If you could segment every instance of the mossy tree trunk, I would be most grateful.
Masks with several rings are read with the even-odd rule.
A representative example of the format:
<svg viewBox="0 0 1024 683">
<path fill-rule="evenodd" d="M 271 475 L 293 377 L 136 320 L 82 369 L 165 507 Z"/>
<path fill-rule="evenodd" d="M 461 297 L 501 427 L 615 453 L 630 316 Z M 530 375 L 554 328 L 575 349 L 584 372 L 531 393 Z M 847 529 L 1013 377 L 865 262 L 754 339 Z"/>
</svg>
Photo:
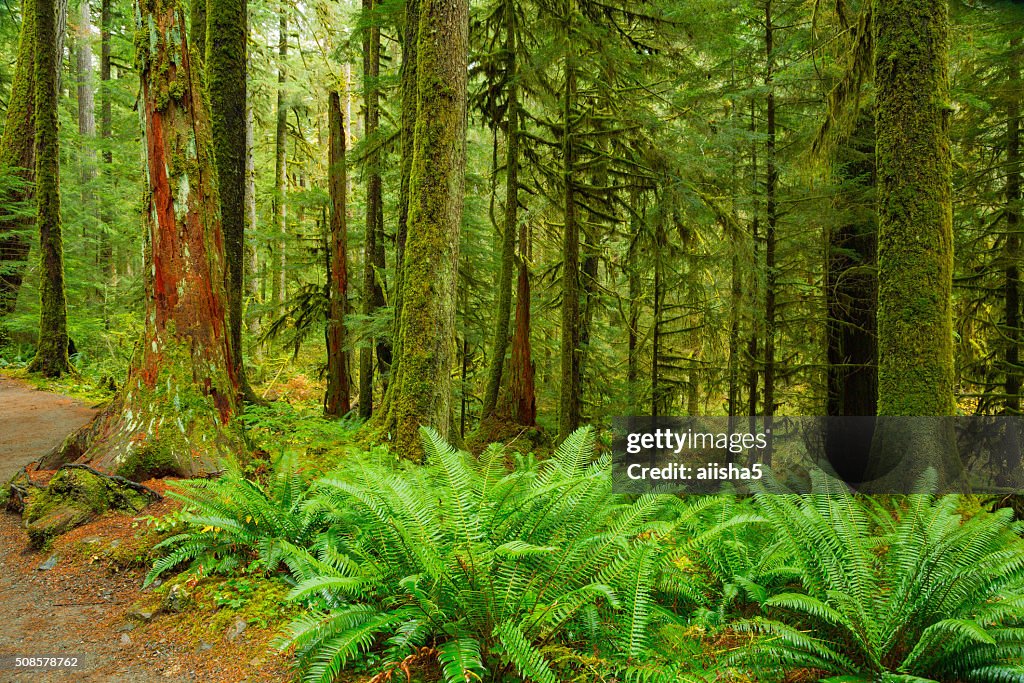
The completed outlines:
<svg viewBox="0 0 1024 683">
<path fill-rule="evenodd" d="M 406 0 L 402 33 L 402 58 L 400 74 L 401 103 L 400 134 L 401 153 L 400 158 L 400 185 L 395 242 L 396 249 L 395 278 L 392 288 L 391 302 L 393 310 L 392 358 L 389 387 L 385 394 L 379 414 L 383 422 L 390 414 L 395 383 L 400 374 L 400 365 L 402 354 L 400 330 L 404 287 L 404 254 L 408 231 L 408 220 L 416 119 L 418 103 L 417 47 L 419 32 L 419 10 L 420 0 Z"/>
<path fill-rule="evenodd" d="M 347 311 L 347 259 L 346 188 L 347 182 L 346 145 L 343 114 L 339 94 L 333 90 L 329 96 L 329 188 L 331 204 L 329 246 L 329 277 L 328 281 L 329 307 L 329 316 L 327 324 L 327 348 L 328 362 L 327 383 L 324 410 L 326 416 L 339 416 L 350 411 L 350 388 L 344 316 Z"/>
<path fill-rule="evenodd" d="M 185 10 L 174 0 L 141 0 L 135 57 L 140 71 L 147 181 L 146 310 L 144 338 L 135 354 L 124 385 L 105 410 L 43 461 L 48 468 L 73 460 L 137 480 L 164 475 L 195 476 L 218 471 L 221 456 L 239 455 L 245 446 L 233 418 L 239 410 L 239 384 L 231 360 L 230 339 L 226 321 L 225 260 L 210 119 L 200 80 L 193 69 L 184 29 Z"/>
<path fill-rule="evenodd" d="M 1006 338 L 1004 358 L 1006 376 L 1004 386 L 1006 395 L 1005 408 L 1007 413 L 1019 415 L 1022 380 L 1020 347 L 1024 337 L 1021 322 L 1021 303 L 1020 280 L 1022 191 L 1021 122 L 1021 94 L 1020 51 L 1022 42 L 1019 36 L 1010 41 L 1011 54 L 1009 63 L 1007 113 L 1007 166 L 1005 186 L 1006 216 L 1006 227 L 1004 299 Z"/>
<path fill-rule="evenodd" d="M 878 416 L 947 416 L 955 414 L 952 313 L 951 308 L 953 253 L 952 230 L 949 80 L 948 67 L 949 21 L 947 0 L 888 0 L 874 3 L 875 114 L 878 230 Z M 954 483 L 962 477 L 950 420 L 884 421 L 876 427 L 868 473 L 880 490 L 910 490 L 927 467 L 937 468 L 940 486 Z"/>
<path fill-rule="evenodd" d="M 35 158 L 35 68 L 36 23 L 33 0 L 23 0 L 22 18 L 15 69 L 7 104 L 5 124 L 0 142 L 0 168 L 12 175 L 15 182 L 0 199 L 0 318 L 14 311 L 30 249 L 30 232 L 35 225 L 35 216 L 30 203 L 34 200 Z M 55 79 L 59 90 L 61 62 L 57 55 L 63 55 L 67 5 L 67 0 L 56 0 L 56 24 L 53 43 Z"/>
<path fill-rule="evenodd" d="M 948 10 L 945 0 L 891 0 L 875 3 L 876 115 L 879 241 L 878 245 L 879 285 L 879 415 L 950 415 L 954 413 L 951 300 L 953 255 L 951 199 L 951 162 L 949 141 Z"/>
<path fill-rule="evenodd" d="M 420 425 L 430 425 L 447 438 L 452 423 L 452 369 L 455 356 L 455 318 L 460 228 L 464 191 L 466 155 L 465 142 L 467 104 L 468 8 L 467 0 L 421 0 L 417 54 L 417 81 L 418 103 L 409 191 L 408 231 L 404 254 L 403 297 L 400 331 L 401 356 L 389 413 L 383 427 L 394 435 L 396 449 L 404 458 L 421 459 Z"/>
<path fill-rule="evenodd" d="M 50 49 L 35 49 L 35 104 L 36 218 L 40 241 L 40 326 L 36 354 L 28 369 L 49 377 L 58 377 L 72 370 L 68 357 L 67 308 L 65 288 L 59 174 L 58 88 L 57 81 L 56 52 Z M 36 46 L 56 45 L 57 8 L 53 0 L 34 0 Z"/>
<path fill-rule="evenodd" d="M 767 0 L 765 6 L 765 52 L 766 62 L 764 82 L 766 90 L 766 221 L 765 250 L 765 294 L 764 305 L 765 323 L 764 346 L 764 403 L 765 429 L 771 429 L 771 420 L 776 408 L 775 389 L 776 364 L 775 357 L 776 317 L 776 292 L 778 275 L 776 264 L 778 214 L 776 196 L 778 181 L 778 170 L 776 160 L 776 105 L 774 83 L 774 32 L 771 0 Z M 771 452 L 770 445 L 765 454 L 765 461 L 770 464 Z"/>
<path fill-rule="evenodd" d="M 195 53 L 195 61 L 193 67 L 198 73 L 202 71 L 204 61 L 206 57 L 208 22 L 207 14 L 208 10 L 208 0 L 190 0 L 189 8 L 190 12 L 191 46 Z"/>
<path fill-rule="evenodd" d="M 246 86 L 247 80 L 247 0 L 207 0 L 207 29 L 208 47 L 205 61 L 206 77 L 210 99 L 213 136 L 226 258 L 226 288 L 228 299 L 228 321 L 231 339 L 232 362 L 245 400 L 255 403 L 259 400 L 247 383 L 243 361 L 242 330 L 245 255 L 247 132 Z"/>
<path fill-rule="evenodd" d="M 11 313 L 15 307 L 29 251 L 28 232 L 35 223 L 25 204 L 33 199 L 32 185 L 35 172 L 35 78 L 34 74 L 35 16 L 32 0 L 23 0 L 22 22 L 16 65 L 7 108 L 5 124 L 0 142 L 0 166 L 17 179 L 19 184 L 8 189 L 0 204 L 0 297 L 0 316 Z"/>
<path fill-rule="evenodd" d="M 113 120 L 112 113 L 111 50 L 112 0 L 101 0 L 101 10 L 100 33 L 101 38 L 100 59 L 100 86 L 99 90 L 100 108 L 99 134 L 101 139 L 104 174 L 110 183 L 113 159 L 112 142 Z M 114 215 L 113 203 L 105 193 L 100 199 L 100 221 L 103 227 L 100 233 L 98 264 L 107 277 L 114 275 L 114 264 L 111 234 Z"/>
<path fill-rule="evenodd" d="M 515 267 L 515 253 L 518 231 L 519 182 L 518 177 L 519 155 L 519 117 L 516 49 L 516 10 L 512 0 L 507 0 L 503 9 L 505 17 L 505 76 L 509 81 L 505 118 L 506 162 L 506 190 L 502 239 L 501 263 L 497 291 L 497 312 L 494 322 L 492 350 L 481 414 L 481 420 L 489 417 L 496 411 L 509 342 L 509 327 L 512 305 L 512 280 Z"/>
</svg>

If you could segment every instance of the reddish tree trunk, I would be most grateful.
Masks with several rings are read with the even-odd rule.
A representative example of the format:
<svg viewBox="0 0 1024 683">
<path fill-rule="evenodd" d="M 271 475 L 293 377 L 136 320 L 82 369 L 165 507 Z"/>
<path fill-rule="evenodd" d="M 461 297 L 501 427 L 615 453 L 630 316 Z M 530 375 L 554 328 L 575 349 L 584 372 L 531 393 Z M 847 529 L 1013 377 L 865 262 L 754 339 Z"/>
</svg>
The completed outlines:
<svg viewBox="0 0 1024 683">
<path fill-rule="evenodd" d="M 142 86 L 148 195 L 146 262 L 146 328 L 141 348 L 137 349 L 126 382 L 109 406 L 89 424 L 43 461 L 44 467 L 75 460 L 134 479 L 165 475 L 195 476 L 219 470 L 220 457 L 240 453 L 244 444 L 232 420 L 238 410 L 239 381 L 231 362 L 230 340 L 226 327 L 225 259 L 208 108 L 201 94 L 199 77 L 192 72 L 184 28 L 184 13 L 175 0 L 158 3 L 140 0 L 140 26 L 137 50 Z"/>
<path fill-rule="evenodd" d="M 330 157 L 329 186 L 331 201 L 330 232 L 329 317 L 327 329 L 328 363 L 328 383 L 325 401 L 325 415 L 339 416 L 350 411 L 350 386 L 345 349 L 346 330 L 344 320 L 347 304 L 347 274 L 346 251 L 347 244 L 346 205 L 346 189 L 347 177 L 344 123 L 338 92 L 331 92 L 329 97 L 330 111 Z"/>
</svg>

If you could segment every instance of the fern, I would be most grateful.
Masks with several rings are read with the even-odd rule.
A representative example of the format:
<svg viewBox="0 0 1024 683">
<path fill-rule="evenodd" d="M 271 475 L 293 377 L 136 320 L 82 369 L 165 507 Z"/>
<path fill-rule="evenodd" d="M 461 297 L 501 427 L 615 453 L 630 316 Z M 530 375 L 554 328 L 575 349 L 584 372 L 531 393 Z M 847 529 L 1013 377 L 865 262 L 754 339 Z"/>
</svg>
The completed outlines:
<svg viewBox="0 0 1024 683">
<path fill-rule="evenodd" d="M 671 547 L 660 540 L 681 525 L 690 507 L 666 497 L 645 496 L 631 502 L 611 493 L 610 459 L 593 457 L 594 438 L 589 428 L 570 435 L 547 462 L 519 457 L 514 471 L 506 471 L 504 449 L 492 445 L 478 460 L 451 447 L 430 429 L 422 430 L 426 464 L 406 470 L 360 458 L 347 462 L 342 469 L 316 482 L 304 509 L 324 512 L 331 530 L 320 535 L 314 550 L 285 545 L 285 562 L 299 580 L 292 597 L 327 612 L 297 620 L 284 644 L 294 645 L 305 681 L 321 681 L 368 643 L 347 637 L 353 626 L 348 620 L 332 621 L 332 615 L 346 615 L 357 608 L 375 616 L 361 632 L 386 653 L 382 671 L 392 671 L 421 647 L 436 653 L 445 683 L 463 683 L 485 677 L 511 676 L 539 683 L 565 681 L 570 658 L 556 664 L 545 652 L 557 646 L 589 657 L 597 653 L 615 669 L 632 670 L 631 657 L 647 660 L 633 680 L 658 680 L 655 670 L 675 671 L 675 665 L 650 653 L 653 626 L 668 617 L 655 605 L 659 578 Z"/>
</svg>

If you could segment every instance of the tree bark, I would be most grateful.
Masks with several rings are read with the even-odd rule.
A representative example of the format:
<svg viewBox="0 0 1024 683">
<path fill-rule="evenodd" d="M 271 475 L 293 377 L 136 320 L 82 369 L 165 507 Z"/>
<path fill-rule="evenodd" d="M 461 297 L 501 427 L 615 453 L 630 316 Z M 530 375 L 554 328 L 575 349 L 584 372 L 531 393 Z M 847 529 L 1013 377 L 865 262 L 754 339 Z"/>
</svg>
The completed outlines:
<svg viewBox="0 0 1024 683">
<path fill-rule="evenodd" d="M 101 39 L 100 62 L 100 113 L 99 132 L 103 149 L 102 156 L 107 185 L 111 183 L 113 155 L 112 150 L 111 33 L 112 16 L 111 11 L 112 0 L 101 0 Z M 108 277 L 112 275 L 114 266 L 111 236 L 114 214 L 110 201 L 105 194 L 100 201 L 100 221 L 103 227 L 100 235 L 99 266 Z"/>
<path fill-rule="evenodd" d="M 232 418 L 239 412 L 239 385 L 231 361 L 230 338 L 226 323 L 225 261 L 210 119 L 184 31 L 185 13 L 176 0 L 159 3 L 142 0 L 138 9 L 142 37 L 136 49 L 141 85 L 147 182 L 146 325 L 141 346 L 135 352 L 126 383 L 104 411 L 42 461 L 46 468 L 74 460 L 139 482 L 154 475 L 199 476 L 220 470 L 220 457 L 235 457 L 244 452 L 244 444 Z"/>
<path fill-rule="evenodd" d="M 67 309 L 65 287 L 60 194 L 58 108 L 56 53 L 49 49 L 36 49 L 35 54 L 35 170 L 37 217 L 40 243 L 40 326 L 36 355 L 27 370 L 49 377 L 57 377 L 72 371 L 68 356 Z M 53 0 L 35 0 L 34 6 L 37 46 L 56 45 L 57 9 Z"/>
<path fill-rule="evenodd" d="M 283 307 L 286 297 L 286 275 L 287 197 L 287 112 L 286 98 L 288 39 L 288 27 L 287 4 L 282 0 L 279 10 L 278 81 L 276 119 L 275 154 L 274 214 L 280 236 L 276 246 L 276 257 L 273 268 L 272 299 L 279 310 Z"/>
<path fill-rule="evenodd" d="M 379 124 L 379 92 L 378 87 L 380 52 L 380 29 L 373 12 L 374 0 L 363 0 L 364 33 L 363 46 L 364 132 L 371 149 L 366 156 L 367 186 L 363 269 L 363 314 L 371 316 L 386 303 L 380 281 L 383 276 L 383 209 L 382 188 L 376 137 Z M 373 347 L 365 343 L 360 350 L 359 414 L 365 420 L 373 414 L 374 363 L 374 351 L 376 347 L 379 369 L 383 372 L 390 366 L 391 350 L 386 341 L 377 338 Z"/>
<path fill-rule="evenodd" d="M 452 418 L 451 372 L 455 356 L 455 317 L 460 227 L 464 193 L 466 155 L 465 140 L 467 105 L 468 7 L 467 0 L 423 0 L 421 4 L 417 67 L 418 109 L 416 119 L 407 236 L 404 258 L 404 276 L 400 339 L 402 354 L 389 422 L 393 422 L 396 449 L 402 456 L 418 460 L 423 454 L 418 427 L 429 424 L 443 436 L 449 435 Z"/>
<path fill-rule="evenodd" d="M 512 305 L 512 282 L 515 265 L 515 251 L 518 234 L 518 196 L 519 132 L 518 85 L 517 81 L 515 8 L 513 2 L 506 2 L 504 10 L 505 16 L 505 75 L 509 82 L 506 109 L 506 190 L 502 239 L 501 266 L 498 279 L 497 302 L 497 312 L 494 323 L 492 349 L 487 383 L 483 402 L 481 418 L 486 419 L 496 411 L 509 341 L 509 327 Z"/>
<path fill-rule="evenodd" d="M 75 45 L 77 78 L 78 131 L 82 148 L 79 162 L 81 166 L 82 202 L 86 207 L 91 203 L 93 192 L 90 186 L 97 174 L 94 141 L 96 134 L 95 104 L 93 78 L 93 57 L 92 48 L 93 32 L 90 7 L 88 0 L 82 0 L 80 5 Z"/>
<path fill-rule="evenodd" d="M 1021 89 L 1020 57 L 1021 37 L 1016 37 L 1010 41 L 1011 53 L 1009 67 L 1007 113 L 1007 171 L 1005 185 L 1006 215 L 1006 228 L 1007 234 L 1005 252 L 1007 265 L 1005 269 L 1004 301 L 1006 334 L 1007 339 L 1004 353 L 1005 373 L 1006 413 L 1020 414 L 1020 396 L 1022 381 L 1020 362 L 1020 348 L 1024 335 L 1021 324 L 1020 264 L 1021 252 L 1021 217 L 1022 181 L 1020 133 L 1021 123 Z"/>
<path fill-rule="evenodd" d="M 776 254 L 777 209 L 776 194 L 778 175 L 776 160 L 776 136 L 774 76 L 774 33 L 771 0 L 767 0 L 765 7 L 765 51 L 766 57 L 765 86 L 767 90 L 766 119 L 766 220 L 765 253 L 766 278 L 765 293 L 764 376 L 764 403 L 765 429 L 771 429 L 771 420 L 776 408 L 775 389 L 776 285 L 777 281 Z M 766 453 L 766 463 L 770 463 L 770 446 Z"/>
<path fill-rule="evenodd" d="M 202 72 L 207 53 L 208 11 L 208 0 L 190 0 L 190 12 L 191 46 L 195 53 L 195 60 L 193 67 L 198 74 Z"/>
<path fill-rule="evenodd" d="M 333 90 L 329 97 L 329 151 L 329 187 L 331 203 L 329 255 L 329 316 L 327 326 L 327 348 L 328 360 L 327 389 L 325 399 L 325 416 L 340 416 L 350 411 L 350 390 L 346 349 L 346 331 L 344 318 L 347 308 L 347 261 L 346 188 L 347 184 L 346 145 L 343 116 L 339 94 Z"/>
<path fill-rule="evenodd" d="M 245 251 L 247 138 L 246 98 L 247 66 L 247 0 L 207 0 L 207 28 L 208 46 L 205 64 L 207 85 L 210 99 L 213 138 L 218 180 L 222 227 L 225 241 L 227 313 L 234 373 L 238 379 L 244 401 L 256 402 L 260 401 L 248 384 L 244 368 L 242 337 Z"/>
<path fill-rule="evenodd" d="M 876 116 L 876 165 L 878 176 L 878 269 L 879 291 L 878 328 L 878 415 L 883 416 L 939 416 L 955 414 L 951 295 L 953 262 L 950 147 L 949 140 L 948 7 L 945 0 L 887 0 L 874 6 Z M 927 465 L 939 468 L 939 486 L 962 476 L 951 421 L 885 421 L 876 430 L 868 474 L 887 490 L 911 490 Z M 896 482 L 888 485 L 886 475 Z"/>
<path fill-rule="evenodd" d="M 580 234 L 574 190 L 575 160 L 575 141 L 573 135 L 572 121 L 576 87 L 576 77 L 573 52 L 571 17 L 574 11 L 573 0 L 566 0 L 567 42 L 565 58 L 565 91 L 563 97 L 563 138 L 562 142 L 564 197 L 564 222 L 562 252 L 562 304 L 560 353 L 561 357 L 561 372 L 559 406 L 559 440 L 564 439 L 579 426 L 581 411 L 580 342 L 580 293 L 579 240 Z"/>
</svg>

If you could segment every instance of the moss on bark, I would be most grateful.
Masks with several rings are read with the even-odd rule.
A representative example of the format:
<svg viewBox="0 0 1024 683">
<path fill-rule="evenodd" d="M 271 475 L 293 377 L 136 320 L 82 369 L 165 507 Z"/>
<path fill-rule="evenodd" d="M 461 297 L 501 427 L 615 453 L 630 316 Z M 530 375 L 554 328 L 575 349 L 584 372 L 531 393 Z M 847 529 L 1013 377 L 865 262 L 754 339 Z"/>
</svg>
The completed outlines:
<svg viewBox="0 0 1024 683">
<path fill-rule="evenodd" d="M 35 143 L 37 224 L 40 242 L 40 327 L 36 355 L 28 369 L 48 377 L 58 377 L 71 371 L 68 353 L 67 308 L 65 289 L 59 174 L 58 87 L 55 50 L 37 49 L 35 53 Z M 53 46 L 57 40 L 57 9 L 53 0 L 34 0 L 36 41 L 38 45 Z"/>
<path fill-rule="evenodd" d="M 225 260 L 209 113 L 198 77 L 191 69 L 191 56 L 181 24 L 182 13 L 175 0 L 141 0 L 136 49 L 141 80 L 147 175 L 146 326 L 141 346 L 136 351 L 128 377 L 115 399 L 95 420 L 66 441 L 44 464 L 53 466 L 73 460 L 136 479 L 167 474 L 194 476 L 220 470 L 220 459 L 245 452 L 239 427 L 232 419 L 239 410 L 239 384 L 231 360 L 231 341 L 226 326 Z"/>
</svg>

